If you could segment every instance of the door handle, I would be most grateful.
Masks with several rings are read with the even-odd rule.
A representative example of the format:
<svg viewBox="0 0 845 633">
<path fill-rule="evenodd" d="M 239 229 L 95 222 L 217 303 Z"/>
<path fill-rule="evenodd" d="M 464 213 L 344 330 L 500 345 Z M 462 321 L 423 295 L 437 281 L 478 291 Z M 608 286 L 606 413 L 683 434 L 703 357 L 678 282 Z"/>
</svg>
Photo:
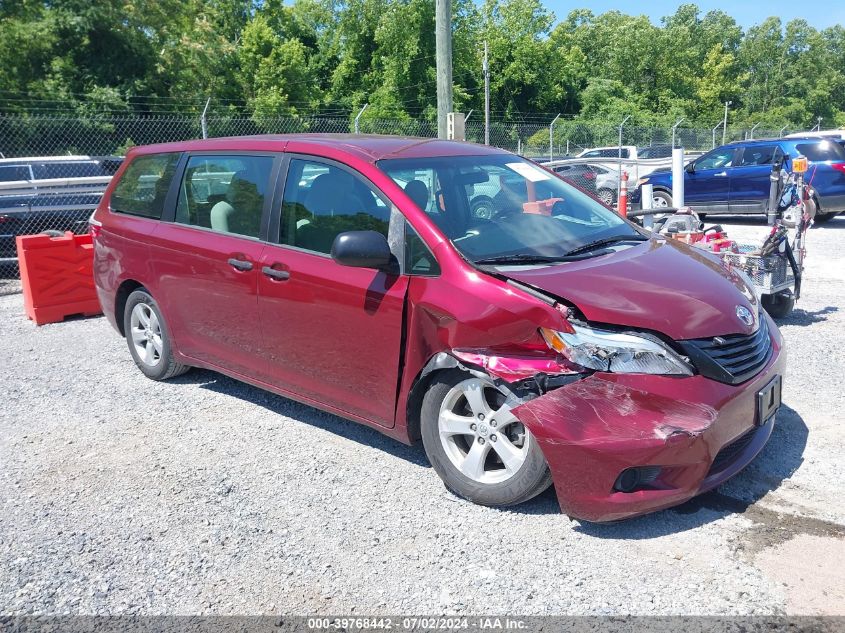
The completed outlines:
<svg viewBox="0 0 845 633">
<path fill-rule="evenodd" d="M 723 172 L 716 173 L 715 172 L 714 177 L 723 177 L 727 176 L 727 174 L 724 170 Z"/>
<path fill-rule="evenodd" d="M 243 271 L 247 271 L 252 270 L 253 266 L 251 262 L 239 259 L 233 258 L 228 259 L 228 264 L 238 270 Z"/>
<path fill-rule="evenodd" d="M 271 278 L 278 280 L 287 280 L 290 276 L 290 272 L 285 270 L 281 270 L 275 269 L 269 266 L 264 266 L 262 269 L 262 273 Z"/>
</svg>

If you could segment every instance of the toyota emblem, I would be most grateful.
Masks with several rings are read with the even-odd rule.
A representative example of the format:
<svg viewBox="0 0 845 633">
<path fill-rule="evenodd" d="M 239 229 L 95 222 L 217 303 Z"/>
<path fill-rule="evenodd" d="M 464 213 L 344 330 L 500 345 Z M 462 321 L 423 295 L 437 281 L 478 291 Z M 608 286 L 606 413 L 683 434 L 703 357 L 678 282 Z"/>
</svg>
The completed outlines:
<svg viewBox="0 0 845 633">
<path fill-rule="evenodd" d="M 754 325 L 754 318 L 752 313 L 748 309 L 743 306 L 736 306 L 736 314 L 739 319 L 746 325 L 750 327 Z"/>
</svg>

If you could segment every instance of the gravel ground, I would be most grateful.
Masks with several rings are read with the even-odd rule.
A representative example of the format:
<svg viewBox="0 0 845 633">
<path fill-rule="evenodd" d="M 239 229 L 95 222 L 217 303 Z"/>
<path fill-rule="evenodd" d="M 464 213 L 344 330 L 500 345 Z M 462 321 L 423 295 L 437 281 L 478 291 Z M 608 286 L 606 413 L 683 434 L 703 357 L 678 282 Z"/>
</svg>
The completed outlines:
<svg viewBox="0 0 845 633">
<path fill-rule="evenodd" d="M 7 402 L 0 413 L 0 609 L 3 613 L 166 614 L 346 613 L 373 614 L 495 613 L 500 614 L 845 614 L 845 508 L 839 490 L 845 477 L 842 453 L 843 396 L 840 384 L 845 352 L 845 216 L 812 231 L 804 295 L 793 315 L 780 324 L 790 350 L 783 405 L 772 440 L 753 465 L 719 490 L 674 509 L 614 525 L 583 524 L 560 515 L 551 491 L 516 509 L 504 511 L 475 506 L 447 494 L 419 447 L 406 447 L 371 430 L 206 371 L 196 371 L 165 384 L 150 382 L 134 367 L 124 343 L 101 317 L 37 327 L 23 317 L 21 297 L 9 283 L 0 287 L 0 359 Z M 760 236 L 765 230 L 759 222 L 732 222 L 732 235 Z"/>
</svg>

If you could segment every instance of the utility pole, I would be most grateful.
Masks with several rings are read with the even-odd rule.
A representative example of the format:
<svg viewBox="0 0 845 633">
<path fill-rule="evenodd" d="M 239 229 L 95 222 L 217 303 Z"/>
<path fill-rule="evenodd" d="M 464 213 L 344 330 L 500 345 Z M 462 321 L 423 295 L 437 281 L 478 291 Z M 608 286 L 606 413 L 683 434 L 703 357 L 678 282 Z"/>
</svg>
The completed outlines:
<svg viewBox="0 0 845 633">
<path fill-rule="evenodd" d="M 489 66 L 488 59 L 488 45 L 486 40 L 484 46 L 483 68 L 485 100 L 484 139 L 485 145 L 489 145 L 490 106 Z"/>
<path fill-rule="evenodd" d="M 448 133 L 447 114 L 453 110 L 452 95 L 453 82 L 452 77 L 452 59 L 451 0 L 436 0 L 436 12 L 435 16 L 437 95 L 438 129 L 438 137 L 446 140 Z"/>
<path fill-rule="evenodd" d="M 723 127 L 723 137 L 722 144 L 724 145 L 726 142 L 727 118 L 728 116 L 728 108 L 732 103 L 732 101 L 726 101 L 725 104 Z"/>
</svg>

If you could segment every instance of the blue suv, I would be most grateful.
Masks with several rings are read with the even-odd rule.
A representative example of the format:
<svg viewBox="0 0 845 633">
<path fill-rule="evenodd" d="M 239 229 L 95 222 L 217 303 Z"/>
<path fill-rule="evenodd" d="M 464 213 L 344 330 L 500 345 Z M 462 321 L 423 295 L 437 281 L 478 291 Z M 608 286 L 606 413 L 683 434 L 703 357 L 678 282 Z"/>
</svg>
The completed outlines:
<svg viewBox="0 0 845 633">
<path fill-rule="evenodd" d="M 765 214 L 767 210 L 772 164 L 781 160 L 785 169 L 791 170 L 791 159 L 801 154 L 810 161 L 806 179 L 813 186 L 819 207 L 816 222 L 825 222 L 845 210 L 845 148 L 834 140 L 807 137 L 769 140 L 753 140 L 736 142 L 716 148 L 688 163 L 685 168 L 684 181 L 684 194 L 685 204 L 692 207 L 700 214 Z M 660 168 L 640 180 L 631 200 L 635 206 L 641 206 L 641 184 L 649 183 L 653 185 L 655 208 L 672 206 L 672 176 L 670 168 Z"/>
</svg>

